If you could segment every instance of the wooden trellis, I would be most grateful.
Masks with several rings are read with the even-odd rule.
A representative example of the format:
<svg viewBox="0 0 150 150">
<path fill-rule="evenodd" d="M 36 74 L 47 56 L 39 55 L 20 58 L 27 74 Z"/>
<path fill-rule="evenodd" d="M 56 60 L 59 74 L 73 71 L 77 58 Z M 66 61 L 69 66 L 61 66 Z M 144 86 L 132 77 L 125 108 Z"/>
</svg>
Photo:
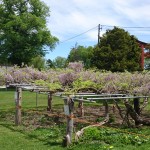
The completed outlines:
<svg viewBox="0 0 150 150">
<path fill-rule="evenodd" d="M 15 118 L 15 123 L 16 125 L 20 125 L 21 123 L 21 109 L 22 105 L 21 107 L 22 99 L 22 90 L 26 90 L 34 92 L 36 92 L 36 108 L 38 104 L 38 94 L 43 94 L 43 93 L 48 95 L 48 100 L 47 105 L 48 103 L 47 110 L 47 111 L 51 112 L 52 108 L 52 97 L 53 91 L 48 90 L 48 88 L 39 86 L 34 86 L 30 84 L 9 84 L 9 87 L 14 87 L 16 88 L 15 97 L 15 105 L 16 109 Z"/>
<path fill-rule="evenodd" d="M 36 107 L 38 104 L 38 94 L 47 94 L 47 102 L 48 106 L 47 107 L 47 111 L 50 112 L 52 111 L 52 96 L 53 94 L 61 96 L 64 101 L 64 112 L 66 116 L 67 123 L 66 132 L 63 142 L 65 146 L 69 145 L 72 141 L 73 124 L 74 112 L 73 114 L 74 106 L 74 101 L 78 101 L 79 103 L 78 108 L 79 106 L 80 112 L 80 116 L 83 117 L 84 115 L 84 102 L 92 103 L 96 103 L 98 101 L 103 101 L 104 106 L 105 110 L 105 120 L 95 125 L 90 125 L 93 126 L 100 126 L 104 124 L 109 121 L 109 106 L 108 104 L 109 100 L 113 100 L 115 106 L 118 110 L 119 114 L 123 121 L 124 122 L 128 125 L 130 125 L 128 114 L 135 121 L 135 125 L 142 124 L 144 124 L 144 120 L 142 120 L 140 116 L 141 112 L 144 108 L 148 102 L 148 96 L 135 96 L 123 94 L 109 94 L 105 93 L 101 94 L 91 93 L 78 93 L 74 95 L 67 96 L 63 96 L 62 97 L 63 93 L 57 93 L 53 91 L 50 91 L 48 88 L 44 87 L 28 85 L 15 84 L 11 86 L 17 87 L 16 88 L 15 99 L 16 110 L 16 114 L 15 121 L 16 125 L 20 125 L 21 123 L 21 109 L 22 93 L 22 89 L 34 92 L 36 92 Z M 118 104 L 118 100 L 123 100 L 126 109 L 126 113 L 125 115 L 123 114 L 121 109 Z M 83 133 L 86 127 L 76 133 L 76 139 L 78 139 Z M 142 98 L 144 99 L 142 107 L 140 107 L 140 99 Z M 133 108 L 129 102 L 129 99 L 133 99 Z M 150 122 L 146 122 L 145 124 L 150 124 Z"/>
<path fill-rule="evenodd" d="M 135 125 L 137 125 L 144 122 L 140 117 L 140 113 L 144 107 L 145 107 L 148 102 L 148 96 L 136 96 L 121 94 L 93 94 L 88 93 L 87 95 L 82 93 L 77 93 L 76 95 L 72 95 L 67 98 L 66 96 L 66 100 L 68 99 L 72 99 L 73 101 L 77 101 L 79 102 L 80 110 L 80 114 L 83 118 L 84 113 L 83 102 L 89 102 L 104 101 L 105 113 L 105 117 L 104 121 L 103 121 L 98 124 L 89 126 L 100 126 L 109 121 L 109 107 L 108 102 L 109 100 L 113 100 L 118 110 L 119 114 L 121 117 L 123 122 L 124 122 L 128 125 L 130 125 L 129 118 L 128 120 L 128 116 L 129 114 L 134 121 L 135 121 Z M 72 128 L 74 128 L 67 123 L 67 130 L 65 138 L 65 144 L 63 145 L 67 145 L 70 144 L 72 140 L 72 136 L 68 136 L 71 135 L 72 135 Z M 124 103 L 126 108 L 126 113 L 127 114 L 123 115 L 121 109 L 118 104 L 117 100 L 123 100 Z M 75 138 L 76 140 L 82 135 L 85 128 L 87 128 L 87 126 L 76 133 L 76 137 Z M 143 106 L 141 108 L 139 107 L 140 103 L 140 98 L 144 98 Z M 129 99 L 133 99 L 133 108 L 129 103 Z M 73 123 L 73 117 L 69 117 L 71 119 L 72 125 Z M 71 110 L 69 116 L 71 115 L 72 116 L 73 110 Z M 68 118 L 68 116 L 66 113 L 67 120 Z M 66 101 L 65 104 L 66 106 Z M 69 130 L 69 135 L 68 133 Z M 69 109 L 69 106 L 68 107 Z"/>
</svg>

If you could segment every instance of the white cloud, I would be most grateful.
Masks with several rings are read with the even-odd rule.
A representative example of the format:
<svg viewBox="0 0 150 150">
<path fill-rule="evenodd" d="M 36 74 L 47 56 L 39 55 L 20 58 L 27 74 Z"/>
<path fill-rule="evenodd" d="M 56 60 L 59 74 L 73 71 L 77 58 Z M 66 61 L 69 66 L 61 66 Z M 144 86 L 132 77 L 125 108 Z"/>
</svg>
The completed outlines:
<svg viewBox="0 0 150 150">
<path fill-rule="evenodd" d="M 150 15 L 149 11 L 150 5 L 150 1 L 148 0 L 104 0 L 106 1 L 98 0 L 92 0 L 94 1 L 88 0 L 43 0 L 44 2 L 50 6 L 51 14 L 51 15 L 48 26 L 53 34 L 57 36 L 60 40 L 64 40 L 70 37 L 72 37 L 85 31 L 99 24 L 109 25 L 124 26 L 148 26 L 150 23 L 150 19 L 149 21 Z M 86 39 L 92 40 L 97 38 L 96 31 L 92 31 L 86 34 L 88 38 Z M 96 38 L 93 37 L 96 35 Z"/>
<path fill-rule="evenodd" d="M 149 11 L 150 5 L 150 0 L 43 0 L 49 7 L 50 5 L 51 15 L 49 19 L 48 26 L 52 34 L 59 38 L 60 42 L 80 34 L 94 27 L 98 26 L 98 24 L 105 25 L 127 27 L 150 26 L 150 15 Z M 76 42 L 81 45 L 85 46 L 89 45 L 94 46 L 97 42 L 97 28 L 96 28 L 78 37 L 63 43 L 57 46 L 55 50 L 47 57 L 53 59 L 56 57 L 61 56 L 66 57 L 69 53 L 71 47 L 73 47 Z M 150 31 L 147 29 L 127 29 L 130 33 L 136 36 L 141 40 L 148 42 L 150 42 Z M 101 32 L 101 36 L 108 28 L 109 30 L 108 26 L 104 26 Z"/>
</svg>

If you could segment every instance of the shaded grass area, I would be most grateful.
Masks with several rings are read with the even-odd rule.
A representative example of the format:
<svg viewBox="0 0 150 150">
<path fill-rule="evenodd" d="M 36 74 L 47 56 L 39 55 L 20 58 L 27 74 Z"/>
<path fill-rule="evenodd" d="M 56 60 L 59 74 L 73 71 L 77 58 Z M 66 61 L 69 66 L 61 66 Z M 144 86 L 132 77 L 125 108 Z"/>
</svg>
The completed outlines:
<svg viewBox="0 0 150 150">
<path fill-rule="evenodd" d="M 49 117 L 42 112 L 46 112 L 47 104 L 47 95 L 39 94 L 38 99 L 37 108 L 36 105 L 36 93 L 29 92 L 27 91 L 23 91 L 22 110 L 22 125 L 18 127 L 14 125 L 15 105 L 14 96 L 14 90 L 8 91 L 2 90 L 4 91 L 0 91 L 0 149 L 9 150 L 49 150 L 61 150 L 65 149 L 80 150 L 90 150 L 107 149 L 123 150 L 127 149 L 132 150 L 150 150 L 150 131 L 149 127 L 133 128 L 127 128 L 117 129 L 109 127 L 94 128 L 87 130 L 81 139 L 77 143 L 73 141 L 73 143 L 70 147 L 66 148 L 62 147 L 62 140 L 66 130 L 66 125 L 65 118 L 60 118 L 56 116 Z M 60 114 L 63 110 L 63 100 L 58 97 L 53 97 L 53 112 Z M 83 106 L 87 107 L 91 106 L 96 108 L 98 105 L 102 105 L 102 103 L 96 104 L 92 104 L 88 103 Z M 77 131 L 88 124 L 77 123 Z"/>
<path fill-rule="evenodd" d="M 51 149 L 50 146 L 50 144 L 43 141 L 39 140 L 35 138 L 31 138 L 22 132 L 17 132 L 11 128 L 12 125 L 1 124 L 0 127 L 0 149 L 7 150 L 39 150 L 44 149 L 46 150 Z"/>
</svg>

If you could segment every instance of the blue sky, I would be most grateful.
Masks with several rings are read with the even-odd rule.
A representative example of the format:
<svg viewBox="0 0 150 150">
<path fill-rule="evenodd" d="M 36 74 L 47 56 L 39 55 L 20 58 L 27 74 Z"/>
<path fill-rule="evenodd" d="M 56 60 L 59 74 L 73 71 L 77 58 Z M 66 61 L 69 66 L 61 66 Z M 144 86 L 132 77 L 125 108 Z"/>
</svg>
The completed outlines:
<svg viewBox="0 0 150 150">
<path fill-rule="evenodd" d="M 113 28 L 108 26 L 117 26 L 125 29 L 131 34 L 136 36 L 140 40 L 150 43 L 150 5 L 150 0 L 93 0 L 43 0 L 50 8 L 50 17 L 46 19 L 48 20 L 47 26 L 51 32 L 51 34 L 55 36 L 59 39 L 59 43 L 53 51 L 46 55 L 46 59 L 54 60 L 58 56 L 67 58 L 68 55 L 72 47 L 74 47 L 77 42 L 78 45 L 89 46 L 93 46 L 97 44 L 98 24 L 102 24 L 101 36 L 107 29 L 111 29 Z M 149 28 L 123 28 L 125 27 L 149 27 Z M 81 33 L 85 33 L 75 38 L 71 37 L 81 34 Z M 71 38 L 72 38 L 71 40 L 67 40 Z"/>
</svg>

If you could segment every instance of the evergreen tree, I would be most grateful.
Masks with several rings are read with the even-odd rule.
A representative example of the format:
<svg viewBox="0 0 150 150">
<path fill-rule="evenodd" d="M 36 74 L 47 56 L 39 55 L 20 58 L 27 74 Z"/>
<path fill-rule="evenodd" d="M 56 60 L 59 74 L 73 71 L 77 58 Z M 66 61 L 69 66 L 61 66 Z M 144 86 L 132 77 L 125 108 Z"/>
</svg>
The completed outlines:
<svg viewBox="0 0 150 150">
<path fill-rule="evenodd" d="M 92 62 L 93 66 L 97 67 L 99 69 L 109 70 L 113 72 L 120 71 L 118 72 L 122 72 L 126 70 L 130 71 L 134 71 L 141 70 L 140 63 L 140 58 L 141 50 L 137 42 L 135 37 L 130 35 L 130 34 L 123 29 L 122 29 L 115 27 L 111 30 L 107 30 L 106 32 L 102 37 L 100 43 L 100 45 L 96 46 L 93 51 Z"/>
</svg>

